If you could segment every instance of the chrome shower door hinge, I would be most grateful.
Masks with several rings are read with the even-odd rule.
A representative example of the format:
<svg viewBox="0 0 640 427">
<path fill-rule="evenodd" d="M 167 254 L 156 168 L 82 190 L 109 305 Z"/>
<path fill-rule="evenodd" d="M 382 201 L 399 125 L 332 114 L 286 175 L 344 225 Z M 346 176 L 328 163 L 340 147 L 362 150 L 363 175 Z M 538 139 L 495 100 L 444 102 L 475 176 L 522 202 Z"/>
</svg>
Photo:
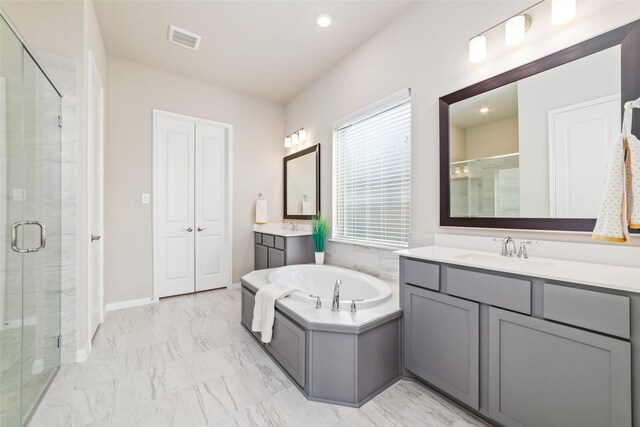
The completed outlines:
<svg viewBox="0 0 640 427">
<path fill-rule="evenodd" d="M 61 129 L 63 126 L 63 119 L 61 115 L 58 115 L 58 125 Z"/>
</svg>

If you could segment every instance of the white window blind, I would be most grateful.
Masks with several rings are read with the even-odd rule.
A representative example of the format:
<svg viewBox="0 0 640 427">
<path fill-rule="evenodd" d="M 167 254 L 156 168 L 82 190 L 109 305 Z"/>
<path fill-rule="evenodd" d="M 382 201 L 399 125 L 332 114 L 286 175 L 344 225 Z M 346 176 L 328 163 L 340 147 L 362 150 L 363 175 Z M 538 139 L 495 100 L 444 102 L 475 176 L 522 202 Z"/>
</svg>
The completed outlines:
<svg viewBox="0 0 640 427">
<path fill-rule="evenodd" d="M 407 247 L 410 228 L 410 218 L 411 132 L 411 109 L 410 90 L 406 89 L 366 109 L 348 117 L 334 125 L 334 176 L 333 239 L 338 240 L 380 246 Z"/>
</svg>

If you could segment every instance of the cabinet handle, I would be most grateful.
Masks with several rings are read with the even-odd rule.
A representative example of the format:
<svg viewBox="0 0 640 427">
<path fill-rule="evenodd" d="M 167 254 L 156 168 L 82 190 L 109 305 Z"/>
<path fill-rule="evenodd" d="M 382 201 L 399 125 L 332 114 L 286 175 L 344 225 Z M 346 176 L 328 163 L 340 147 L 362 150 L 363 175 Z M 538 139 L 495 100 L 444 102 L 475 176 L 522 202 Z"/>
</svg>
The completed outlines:
<svg viewBox="0 0 640 427">
<path fill-rule="evenodd" d="M 198 227 L 197 230 L 199 232 L 203 231 L 207 229 L 208 228 L 204 227 L 206 228 Z"/>
<path fill-rule="evenodd" d="M 192 232 L 193 230 L 193 228 L 191 227 L 189 227 L 185 229 L 183 230 L 187 232 Z"/>
</svg>

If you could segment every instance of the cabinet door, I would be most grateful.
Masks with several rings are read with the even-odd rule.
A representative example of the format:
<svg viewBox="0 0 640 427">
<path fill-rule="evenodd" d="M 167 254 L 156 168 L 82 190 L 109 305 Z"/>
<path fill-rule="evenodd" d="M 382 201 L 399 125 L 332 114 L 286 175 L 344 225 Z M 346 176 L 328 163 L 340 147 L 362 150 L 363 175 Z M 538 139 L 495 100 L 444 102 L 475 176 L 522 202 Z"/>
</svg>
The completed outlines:
<svg viewBox="0 0 640 427">
<path fill-rule="evenodd" d="M 272 248 L 269 248 L 269 268 L 272 268 L 281 267 L 285 265 L 285 253 L 284 251 Z"/>
<path fill-rule="evenodd" d="M 270 249 L 263 245 L 255 244 L 255 270 L 268 269 L 268 250 Z"/>
<path fill-rule="evenodd" d="M 479 304 L 407 285 L 404 289 L 404 324 L 405 368 L 428 382 L 472 407 L 478 410 L 479 404 Z"/>
<path fill-rule="evenodd" d="M 281 314 L 276 312 L 274 321 L 273 334 L 271 342 L 265 345 L 266 349 L 302 388 L 306 385 L 306 335 L 304 330 Z"/>
<path fill-rule="evenodd" d="M 242 288 L 241 303 L 241 321 L 251 332 L 253 317 L 253 312 L 255 304 L 255 295 L 247 290 L 246 288 Z M 259 338 L 261 337 L 259 333 L 252 332 L 252 334 Z"/>
<path fill-rule="evenodd" d="M 507 426 L 545 427 L 550 426 L 575 427 L 620 427 L 631 426 L 631 380 L 630 343 L 625 341 L 494 308 L 490 308 L 489 352 L 490 365 L 489 404 L 490 417 Z"/>
</svg>

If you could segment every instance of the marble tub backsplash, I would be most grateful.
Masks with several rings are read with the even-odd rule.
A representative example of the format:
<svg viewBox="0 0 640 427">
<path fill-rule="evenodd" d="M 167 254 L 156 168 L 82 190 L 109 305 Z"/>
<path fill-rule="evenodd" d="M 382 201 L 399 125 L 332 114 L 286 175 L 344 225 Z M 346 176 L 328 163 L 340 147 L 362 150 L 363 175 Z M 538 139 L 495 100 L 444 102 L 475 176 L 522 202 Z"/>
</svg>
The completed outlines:
<svg viewBox="0 0 640 427">
<path fill-rule="evenodd" d="M 399 260 L 398 256 L 393 250 L 389 250 L 337 242 L 327 241 L 325 248 L 325 260 L 326 264 L 338 266 L 362 272 L 373 276 L 390 283 L 397 283 L 399 279 Z"/>
</svg>

